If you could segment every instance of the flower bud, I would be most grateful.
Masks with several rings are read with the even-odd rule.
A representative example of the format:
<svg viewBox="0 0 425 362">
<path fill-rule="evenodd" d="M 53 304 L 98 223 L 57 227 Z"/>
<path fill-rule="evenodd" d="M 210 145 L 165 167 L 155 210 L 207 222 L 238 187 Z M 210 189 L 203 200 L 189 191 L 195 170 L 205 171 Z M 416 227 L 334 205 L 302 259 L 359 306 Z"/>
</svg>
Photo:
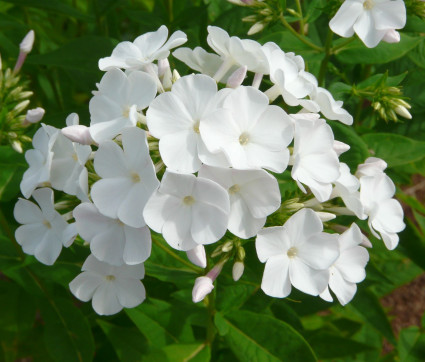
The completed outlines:
<svg viewBox="0 0 425 362">
<path fill-rule="evenodd" d="M 20 51 L 27 54 L 31 52 L 34 43 L 35 35 L 35 34 L 33 30 L 30 30 L 24 38 L 20 44 Z"/>
<path fill-rule="evenodd" d="M 258 22 L 251 26 L 247 33 L 248 36 L 253 35 L 260 32 L 265 28 L 266 24 L 262 22 Z"/>
<path fill-rule="evenodd" d="M 407 119 L 412 119 L 412 116 L 406 107 L 402 105 L 398 105 L 394 110 L 397 114 Z"/>
<path fill-rule="evenodd" d="M 233 243 L 232 241 L 228 241 L 224 244 L 223 244 L 222 248 L 222 252 L 226 252 L 224 253 L 231 251 L 233 248 Z"/>
<path fill-rule="evenodd" d="M 193 264 L 198 266 L 202 268 L 206 268 L 207 264 L 205 249 L 203 245 L 198 245 L 198 246 L 186 252 L 188 258 Z"/>
<path fill-rule="evenodd" d="M 39 107 L 36 107 L 38 108 L 28 110 L 26 116 L 24 123 L 31 123 L 33 124 L 39 122 L 43 117 L 45 113 L 45 111 L 43 108 Z"/>
<path fill-rule="evenodd" d="M 172 82 L 174 83 L 179 79 L 180 79 L 181 76 L 180 75 L 176 69 L 174 69 L 172 75 Z"/>
<path fill-rule="evenodd" d="M 400 42 L 400 33 L 397 31 L 393 29 L 389 29 L 385 34 L 382 40 L 385 42 L 390 43 L 396 43 Z"/>
<path fill-rule="evenodd" d="M 194 303 L 197 303 L 201 301 L 214 289 L 213 280 L 207 276 L 204 276 L 196 278 L 194 286 L 192 292 L 192 299 Z"/>
<path fill-rule="evenodd" d="M 239 68 L 236 71 L 231 74 L 227 81 L 227 85 L 225 85 L 229 88 L 236 88 L 240 86 L 243 82 L 246 76 L 247 70 L 247 66 L 243 66 Z"/>
<path fill-rule="evenodd" d="M 16 140 L 14 140 L 11 144 L 12 148 L 17 152 L 19 153 L 23 153 L 22 143 L 20 141 Z"/>
<path fill-rule="evenodd" d="M 336 215 L 331 213 L 319 211 L 316 211 L 316 216 L 317 214 L 322 222 L 326 222 L 332 220 L 336 218 Z"/>
<path fill-rule="evenodd" d="M 73 125 L 64 128 L 61 130 L 62 134 L 73 142 L 75 142 L 84 145 L 90 145 L 94 143 L 95 143 L 90 134 L 89 129 L 89 128 L 83 125 Z"/>
<path fill-rule="evenodd" d="M 235 282 L 239 280 L 243 274 L 244 270 L 244 266 L 243 262 L 238 261 L 234 263 L 232 270 L 232 275 L 233 279 Z"/>
</svg>

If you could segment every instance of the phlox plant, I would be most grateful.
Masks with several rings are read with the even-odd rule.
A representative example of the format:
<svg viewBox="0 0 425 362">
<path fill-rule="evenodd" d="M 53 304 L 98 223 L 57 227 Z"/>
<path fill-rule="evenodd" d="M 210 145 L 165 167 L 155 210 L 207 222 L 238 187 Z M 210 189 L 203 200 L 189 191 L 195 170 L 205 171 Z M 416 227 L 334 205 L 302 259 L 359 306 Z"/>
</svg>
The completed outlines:
<svg viewBox="0 0 425 362">
<path fill-rule="evenodd" d="M 379 281 L 387 278 L 378 258 L 392 259 L 406 225 L 402 203 L 395 197 L 400 177 L 391 167 L 406 165 L 420 170 L 417 154 L 425 143 L 408 139 L 408 156 L 385 152 L 385 147 L 402 140 L 389 134 L 385 140 L 374 137 L 373 127 L 392 127 L 395 123 L 412 122 L 415 112 L 399 85 L 404 76 L 370 64 L 391 62 L 424 42 L 422 36 L 402 33 L 407 21 L 415 21 L 409 32 L 424 28 L 422 1 L 382 0 L 309 1 L 229 0 L 225 6 L 245 11 L 243 21 L 252 23 L 247 36 L 236 36 L 222 26 L 202 24 L 200 28 L 206 37 L 197 44 L 184 29 L 171 31 L 165 24 L 118 43 L 97 61 L 101 75 L 86 105 L 90 120 L 74 111 L 53 126 L 47 122 L 33 128 L 32 148 L 25 150 L 26 169 L 18 183 L 22 196 L 13 205 L 13 216 L 18 224 L 13 234 L 22 260 L 36 260 L 54 270 L 57 264 L 71 257 L 78 269 L 66 275 L 67 303 L 71 301 L 102 329 L 121 360 L 233 360 L 252 361 L 285 360 L 304 361 L 343 358 L 360 354 L 367 359 L 380 349 L 366 340 L 371 328 L 378 331 L 379 347 L 383 336 L 396 345 L 392 330 L 373 292 L 379 293 Z M 347 335 L 335 334 L 323 323 L 315 330 L 308 315 L 328 307 L 349 324 Z M 20 71 L 35 39 L 32 31 L 21 45 L 21 52 L 13 75 Z M 19 130 L 41 120 L 43 109 L 29 111 Z M 67 339 L 77 351 L 86 342 L 71 334 Z M 84 351 L 81 360 L 92 360 L 93 350 Z M 334 353 L 327 344 L 347 345 Z M 412 198 L 402 200 L 423 213 Z M 134 340 L 147 341 L 147 348 L 137 348 Z M 135 351 L 131 358 L 123 352 L 128 344 Z M 65 329 L 73 331 L 73 323 L 64 319 Z M 54 359 L 60 359 L 61 351 L 49 352 Z M 55 294 L 49 295 L 51 305 L 55 307 Z M 42 285 L 37 274 L 28 275 Z M 324 23 L 326 32 L 316 30 Z M 130 320 L 138 329 L 128 327 Z"/>
</svg>

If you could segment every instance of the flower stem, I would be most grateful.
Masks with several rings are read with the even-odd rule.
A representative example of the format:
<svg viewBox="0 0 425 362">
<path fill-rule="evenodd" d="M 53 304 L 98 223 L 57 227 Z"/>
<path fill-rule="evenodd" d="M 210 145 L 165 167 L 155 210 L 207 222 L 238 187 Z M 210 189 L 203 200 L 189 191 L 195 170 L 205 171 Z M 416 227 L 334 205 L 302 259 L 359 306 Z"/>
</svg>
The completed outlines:
<svg viewBox="0 0 425 362">
<path fill-rule="evenodd" d="M 325 49 L 316 45 L 310 41 L 305 37 L 299 34 L 287 21 L 284 17 L 282 13 L 279 17 L 280 20 L 283 25 L 284 26 L 295 36 L 302 42 L 311 48 L 319 52 L 321 52 Z"/>
<path fill-rule="evenodd" d="M 304 27 L 305 27 L 303 15 L 302 8 L 300 0 L 296 0 L 296 2 L 297 10 L 300 16 L 299 24 L 300 26 L 300 34 L 304 36 Z"/>
<path fill-rule="evenodd" d="M 331 47 L 332 43 L 333 33 L 330 28 L 328 31 L 325 44 L 325 56 L 323 60 L 322 61 L 320 69 L 319 74 L 318 80 L 319 86 L 323 86 L 327 69 L 329 60 L 331 53 Z"/>
<path fill-rule="evenodd" d="M 346 41 L 339 44 L 335 46 L 331 49 L 331 54 L 336 54 L 353 41 L 356 39 L 353 37 L 349 38 Z"/>
<path fill-rule="evenodd" d="M 215 307 L 215 288 L 208 296 L 207 317 L 208 318 L 207 323 L 207 328 L 206 339 L 205 344 L 209 345 L 211 347 L 215 337 L 216 332 L 216 328 L 214 323 Z"/>
</svg>

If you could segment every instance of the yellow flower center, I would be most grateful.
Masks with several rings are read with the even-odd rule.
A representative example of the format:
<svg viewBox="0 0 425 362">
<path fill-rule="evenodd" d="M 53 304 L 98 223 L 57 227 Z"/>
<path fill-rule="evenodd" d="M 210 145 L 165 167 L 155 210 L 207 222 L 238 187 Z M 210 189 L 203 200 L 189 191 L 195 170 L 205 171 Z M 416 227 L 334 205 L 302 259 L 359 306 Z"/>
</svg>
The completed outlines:
<svg viewBox="0 0 425 362">
<path fill-rule="evenodd" d="M 108 275 L 104 278 L 108 281 L 114 281 L 116 279 L 114 275 Z"/>
<path fill-rule="evenodd" d="M 295 247 L 291 247 L 287 252 L 287 256 L 290 258 L 295 258 L 293 257 L 297 256 L 298 251 Z"/>
<path fill-rule="evenodd" d="M 193 126 L 193 128 L 194 132 L 198 134 L 200 133 L 199 126 L 200 122 L 198 120 Z"/>
<path fill-rule="evenodd" d="M 47 226 L 46 227 L 46 228 L 51 229 L 52 227 L 50 222 L 46 220 L 43 220 L 43 225 Z"/>
<path fill-rule="evenodd" d="M 141 181 L 140 177 L 137 173 L 133 172 L 131 174 L 131 178 L 134 183 L 137 183 Z"/>
<path fill-rule="evenodd" d="M 188 195 L 190 196 L 185 196 L 183 199 L 183 203 L 188 206 L 190 206 L 195 203 L 195 199 L 192 196 Z"/>
<path fill-rule="evenodd" d="M 239 137 L 239 143 L 243 146 L 247 145 L 249 141 L 249 134 L 245 132 L 243 132 Z"/>
<path fill-rule="evenodd" d="M 234 194 L 239 192 L 240 190 L 240 186 L 237 184 L 235 184 L 231 186 L 228 191 L 230 195 L 231 194 Z"/>
<path fill-rule="evenodd" d="M 372 0 L 366 0 L 363 4 L 364 9 L 369 10 L 373 8 L 374 6 L 374 1 Z"/>
</svg>

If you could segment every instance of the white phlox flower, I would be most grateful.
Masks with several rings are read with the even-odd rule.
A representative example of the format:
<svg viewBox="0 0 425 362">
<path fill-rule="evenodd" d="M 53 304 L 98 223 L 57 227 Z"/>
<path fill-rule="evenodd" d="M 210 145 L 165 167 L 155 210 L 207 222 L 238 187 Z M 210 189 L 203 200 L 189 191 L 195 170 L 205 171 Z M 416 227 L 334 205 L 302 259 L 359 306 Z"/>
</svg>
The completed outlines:
<svg viewBox="0 0 425 362">
<path fill-rule="evenodd" d="M 200 124 L 200 130 L 201 136 L 209 151 L 213 153 L 223 152 L 232 167 L 238 169 L 256 169 L 263 168 L 280 173 L 286 169 L 289 159 L 289 151 L 287 147 L 292 140 L 293 134 L 292 120 L 282 108 L 270 104 L 266 95 L 260 91 L 252 87 L 241 86 L 230 92 L 223 102 L 222 109 L 218 109 L 206 117 Z"/>
<path fill-rule="evenodd" d="M 15 233 L 15 237 L 18 243 L 22 246 L 23 250 L 26 254 L 33 255 L 42 263 L 48 265 L 52 265 L 58 257 L 62 249 L 62 246 L 69 247 L 77 234 L 75 224 L 68 224 L 60 214 L 54 209 L 53 196 L 53 191 L 48 188 L 42 188 L 34 191 L 32 195 L 39 207 L 32 202 L 24 199 L 19 199 L 14 208 L 14 217 L 22 225 L 18 227 Z"/>
<path fill-rule="evenodd" d="M 399 239 L 398 233 L 405 229 L 405 225 L 403 219 L 403 210 L 399 202 L 393 198 L 395 191 L 395 186 L 391 179 L 384 173 L 373 176 L 364 176 L 360 178 L 360 200 L 364 208 L 364 212 L 369 216 L 368 223 L 372 234 L 379 239 L 382 237 L 384 243 L 389 250 L 393 250 L 398 245 Z"/>
<path fill-rule="evenodd" d="M 29 123 L 38 123 L 43 117 L 45 113 L 45 111 L 43 108 L 39 107 L 36 107 L 38 108 L 28 110 L 26 114 L 25 121 Z"/>
<path fill-rule="evenodd" d="M 132 69 L 139 69 L 141 70 L 156 60 L 164 59 L 168 57 L 171 49 L 175 48 L 183 44 L 187 41 L 187 36 L 181 31 L 175 31 L 167 41 L 168 31 L 167 26 L 163 25 L 157 31 L 146 33 L 136 38 L 133 42 L 125 41 L 118 44 L 114 49 L 110 57 L 103 58 L 99 60 L 99 69 L 105 71 L 113 68 Z"/>
<path fill-rule="evenodd" d="M 38 129 L 33 138 L 32 144 L 34 148 L 25 152 L 25 158 L 29 166 L 29 168 L 25 171 L 20 186 L 21 191 L 25 198 L 29 198 L 35 189 L 39 186 L 50 181 L 50 172 L 53 155 L 52 148 L 56 138 L 56 136 L 49 135 L 45 127 Z"/>
<path fill-rule="evenodd" d="M 357 177 L 351 174 L 348 166 L 344 163 L 340 163 L 340 176 L 334 183 L 334 187 L 332 191 L 330 198 L 337 197 L 341 197 L 346 207 L 354 213 L 358 218 L 363 219 L 367 217 L 364 213 L 364 209 L 362 204 L 360 200 L 360 195 L 359 191 L 360 186 L 360 182 Z"/>
<path fill-rule="evenodd" d="M 367 47 L 372 48 L 377 46 L 380 41 L 384 39 L 388 32 L 397 29 L 402 29 L 406 23 L 406 10 L 404 1 L 400 0 L 345 0 L 336 14 L 330 21 L 329 25 L 333 32 L 343 37 L 351 37 L 355 32 Z"/>
<path fill-rule="evenodd" d="M 338 156 L 333 148 L 334 140 L 334 136 L 331 128 L 323 119 L 311 120 L 298 118 L 295 123 L 294 147 L 293 154 L 291 157 L 293 166 L 291 173 L 292 178 L 295 180 L 302 191 L 307 192 L 302 184 L 307 185 L 311 190 L 316 198 L 321 202 L 328 200 L 332 191 L 332 183 L 336 181 L 340 176 Z"/>
<path fill-rule="evenodd" d="M 124 72 L 119 69 L 113 69 L 106 72 L 98 86 L 99 91 L 95 93 L 94 97 L 90 100 L 89 107 L 91 119 L 90 128 L 90 136 L 98 143 L 113 138 L 123 131 L 124 128 L 136 126 L 139 116 L 139 112 L 147 107 L 155 97 L 157 90 L 157 86 L 155 81 L 149 74 L 138 71 L 133 71 L 127 76 Z"/>
<path fill-rule="evenodd" d="M 322 222 L 312 209 L 302 209 L 288 219 L 283 226 L 266 228 L 260 231 L 256 239 L 256 248 L 258 257 L 261 262 L 266 263 L 261 285 L 262 290 L 269 296 L 283 298 L 289 295 L 291 291 L 291 285 L 305 293 L 313 295 L 318 295 L 323 292 L 329 282 L 329 268 L 337 259 L 339 255 L 337 239 L 338 235 L 324 233 Z"/>
<path fill-rule="evenodd" d="M 274 43 L 270 42 L 263 45 L 263 50 L 267 56 L 270 70 L 270 79 L 275 85 L 266 92 L 271 101 L 281 95 L 287 104 L 293 106 L 301 105 L 306 108 L 312 111 L 318 111 L 318 106 L 311 101 L 303 98 L 312 93 L 317 84 L 316 78 L 311 74 L 305 71 L 305 66 L 302 58 L 291 53 L 285 53 Z"/>
<path fill-rule="evenodd" d="M 77 113 L 72 113 L 66 117 L 66 123 L 67 126 L 61 129 L 61 133 L 66 137 L 72 141 L 78 143 L 82 145 L 90 145 L 95 143 L 91 136 L 89 127 L 79 124 L 79 117 Z"/>
<path fill-rule="evenodd" d="M 345 305 L 352 300 L 357 290 L 357 284 L 363 281 L 366 276 L 365 267 L 369 259 L 369 255 L 367 251 L 364 247 L 360 246 L 363 241 L 362 233 L 357 225 L 353 223 L 349 229 L 339 236 L 338 242 L 340 253 L 339 257 L 329 269 L 329 287 L 334 293 L 341 304 Z M 333 299 L 327 287 L 319 296 L 327 301 L 332 302 Z"/>
<path fill-rule="evenodd" d="M 150 256 L 151 250 L 151 237 L 149 229 L 147 226 L 136 228 L 126 225 L 117 219 L 112 219 L 100 213 L 94 204 L 88 203 L 82 203 L 75 208 L 73 213 L 76 223 L 77 230 L 80 235 L 86 242 L 90 243 L 90 249 L 93 255 L 99 260 L 114 265 L 120 265 L 124 264 L 133 265 L 142 263 Z"/>
<path fill-rule="evenodd" d="M 174 83 L 170 92 L 163 93 L 153 100 L 147 112 L 147 123 L 150 133 L 159 140 L 159 149 L 163 162 L 170 170 L 183 173 L 192 173 L 198 171 L 203 161 L 217 163 L 224 166 L 228 164 L 224 155 L 211 155 L 206 148 L 200 136 L 200 124 L 206 116 L 215 110 L 228 89 L 217 93 L 217 84 L 212 78 L 205 75 L 190 75 L 181 78 Z"/>
<path fill-rule="evenodd" d="M 328 90 L 320 87 L 316 87 L 311 94 L 311 99 L 317 103 L 320 107 L 320 111 L 327 119 L 332 120 L 337 120 L 344 124 L 349 125 L 353 125 L 353 118 L 346 110 L 342 108 L 343 105 L 343 101 L 336 101 Z"/>
<path fill-rule="evenodd" d="M 82 269 L 83 272 L 70 282 L 69 286 L 71 291 L 75 297 L 84 302 L 91 300 L 93 308 L 98 315 L 112 315 L 118 313 L 124 308 L 131 308 L 135 307 L 144 301 L 146 297 L 146 292 L 141 280 L 144 276 L 144 264 L 114 266 L 98 260 L 91 254 L 83 264 Z"/>
<path fill-rule="evenodd" d="M 91 196 L 94 203 L 98 209 L 102 214 L 111 218 L 118 219 L 124 223 L 135 228 L 139 228 L 146 225 L 143 218 L 143 209 L 148 199 L 159 184 L 159 182 L 156 176 L 154 166 L 149 154 L 146 135 L 146 132 L 136 127 L 124 129 L 122 133 L 122 139 L 123 149 L 112 141 L 106 141 L 101 143 L 94 159 L 94 167 L 97 173 L 102 179 L 93 184 L 91 191 Z"/>
<path fill-rule="evenodd" d="M 218 27 L 212 26 L 208 26 L 208 34 L 207 41 L 210 46 L 222 59 L 222 64 L 215 74 L 214 79 L 219 82 L 231 68 L 233 66 L 239 67 L 245 65 L 249 71 L 262 74 L 269 74 L 269 67 L 266 56 L 260 44 L 254 40 L 246 39 L 241 39 L 235 36 L 230 37 L 226 31 Z"/>
<path fill-rule="evenodd" d="M 263 227 L 266 221 L 266 217 L 278 209 L 281 203 L 281 196 L 277 180 L 267 172 L 263 170 L 243 170 L 219 168 L 204 166 L 200 169 L 198 176 L 207 178 L 216 182 L 228 191 L 230 200 L 230 212 L 229 217 L 228 230 L 240 238 L 247 239 L 256 235 L 259 230 Z"/>
<path fill-rule="evenodd" d="M 359 179 L 360 178 L 364 176 L 377 176 L 382 174 L 387 167 L 387 163 L 383 160 L 379 158 L 373 157 L 368 157 L 363 164 L 359 164 L 357 168 L 356 175 Z"/>
<path fill-rule="evenodd" d="M 196 247 L 200 244 L 211 244 L 220 239 L 226 232 L 230 207 L 228 194 L 226 190 L 213 181 L 200 177 L 196 178 L 193 174 L 179 174 L 166 170 L 159 188 L 151 197 L 145 207 L 143 214 L 147 224 L 152 230 L 162 234 L 164 238 L 170 246 L 178 250 L 188 251 Z"/>
</svg>

